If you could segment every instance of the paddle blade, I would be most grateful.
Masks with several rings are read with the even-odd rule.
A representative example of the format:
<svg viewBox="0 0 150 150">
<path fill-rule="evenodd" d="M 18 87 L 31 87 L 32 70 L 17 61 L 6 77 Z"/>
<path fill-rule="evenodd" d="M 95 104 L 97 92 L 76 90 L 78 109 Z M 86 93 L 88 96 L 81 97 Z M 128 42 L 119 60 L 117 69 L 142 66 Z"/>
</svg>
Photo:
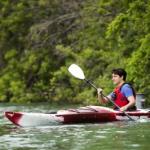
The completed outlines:
<svg viewBox="0 0 150 150">
<path fill-rule="evenodd" d="M 73 64 L 69 66 L 68 71 L 75 77 L 82 80 L 86 78 L 85 77 L 84 74 L 82 70 L 78 65 L 74 64 Z"/>
</svg>

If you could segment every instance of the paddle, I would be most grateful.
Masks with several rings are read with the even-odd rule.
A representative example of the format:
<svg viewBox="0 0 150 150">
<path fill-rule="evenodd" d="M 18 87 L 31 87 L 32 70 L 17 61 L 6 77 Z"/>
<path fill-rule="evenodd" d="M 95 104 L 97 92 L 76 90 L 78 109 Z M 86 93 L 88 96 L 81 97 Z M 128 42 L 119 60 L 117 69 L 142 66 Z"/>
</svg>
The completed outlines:
<svg viewBox="0 0 150 150">
<path fill-rule="evenodd" d="M 94 88 L 97 90 L 98 89 L 95 85 L 85 78 L 84 72 L 82 70 L 78 65 L 74 64 L 73 64 L 69 66 L 68 70 L 72 75 L 78 79 L 79 79 L 83 80 L 89 84 Z M 115 105 L 119 110 L 121 108 L 112 100 L 106 96 L 102 93 L 101 93 L 103 97 L 104 97 L 109 101 Z M 122 111 L 130 120 L 134 121 L 135 120 L 124 111 Z"/>
</svg>

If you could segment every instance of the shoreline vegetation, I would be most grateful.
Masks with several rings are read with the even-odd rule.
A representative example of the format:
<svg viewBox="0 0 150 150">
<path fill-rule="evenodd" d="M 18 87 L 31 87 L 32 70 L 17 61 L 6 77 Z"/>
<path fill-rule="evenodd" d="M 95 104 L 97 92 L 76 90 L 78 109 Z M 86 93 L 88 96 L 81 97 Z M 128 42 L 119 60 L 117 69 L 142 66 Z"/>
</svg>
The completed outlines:
<svg viewBox="0 0 150 150">
<path fill-rule="evenodd" d="M 111 80 L 111 69 L 118 67 L 123 67 L 128 73 L 127 81 L 132 83 L 137 93 L 144 93 L 147 105 L 150 105 L 150 57 L 150 0 L 145 1 L 137 0 L 133 1 L 123 0 L 76 0 L 46 0 L 44 1 L 40 0 L 36 1 L 32 0 L 28 1 L 24 0 L 19 1 L 3 0 L 0 3 L 0 89 L 0 102 L 21 103 L 34 103 L 38 102 L 83 104 L 87 105 L 98 104 L 97 99 L 96 91 L 85 83 L 72 77 L 68 72 L 68 68 L 73 62 L 82 67 L 86 75 L 96 86 L 104 89 L 104 94 L 108 94 L 113 88 Z"/>
</svg>

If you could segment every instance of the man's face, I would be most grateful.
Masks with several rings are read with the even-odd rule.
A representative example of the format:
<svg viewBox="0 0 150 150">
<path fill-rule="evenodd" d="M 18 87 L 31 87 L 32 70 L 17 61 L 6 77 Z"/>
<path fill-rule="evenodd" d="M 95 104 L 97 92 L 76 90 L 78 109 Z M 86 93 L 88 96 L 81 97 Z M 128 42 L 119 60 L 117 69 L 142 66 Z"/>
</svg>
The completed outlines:
<svg viewBox="0 0 150 150">
<path fill-rule="evenodd" d="M 117 85 L 123 81 L 123 75 L 121 78 L 120 76 L 116 74 L 112 74 L 112 80 L 115 85 Z"/>
</svg>

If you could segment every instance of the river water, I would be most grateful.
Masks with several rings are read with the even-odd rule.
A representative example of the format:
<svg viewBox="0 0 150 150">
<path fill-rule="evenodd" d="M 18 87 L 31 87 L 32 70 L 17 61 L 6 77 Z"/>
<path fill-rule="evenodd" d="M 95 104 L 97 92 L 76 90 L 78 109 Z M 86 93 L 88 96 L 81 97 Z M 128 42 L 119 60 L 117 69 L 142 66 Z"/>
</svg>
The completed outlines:
<svg viewBox="0 0 150 150">
<path fill-rule="evenodd" d="M 150 122 L 145 120 L 144 121 L 136 122 L 131 121 L 129 122 L 114 122 L 110 123 L 90 124 L 85 124 L 63 125 L 55 125 L 39 127 L 28 127 L 24 128 L 15 126 L 8 121 L 3 115 L 3 111 L 15 111 L 38 112 L 49 112 L 60 109 L 60 106 L 53 106 L 42 104 L 27 105 L 25 106 L 9 104 L 0 104 L 0 150 L 148 150 L 150 146 L 149 140 L 150 138 Z"/>
</svg>

